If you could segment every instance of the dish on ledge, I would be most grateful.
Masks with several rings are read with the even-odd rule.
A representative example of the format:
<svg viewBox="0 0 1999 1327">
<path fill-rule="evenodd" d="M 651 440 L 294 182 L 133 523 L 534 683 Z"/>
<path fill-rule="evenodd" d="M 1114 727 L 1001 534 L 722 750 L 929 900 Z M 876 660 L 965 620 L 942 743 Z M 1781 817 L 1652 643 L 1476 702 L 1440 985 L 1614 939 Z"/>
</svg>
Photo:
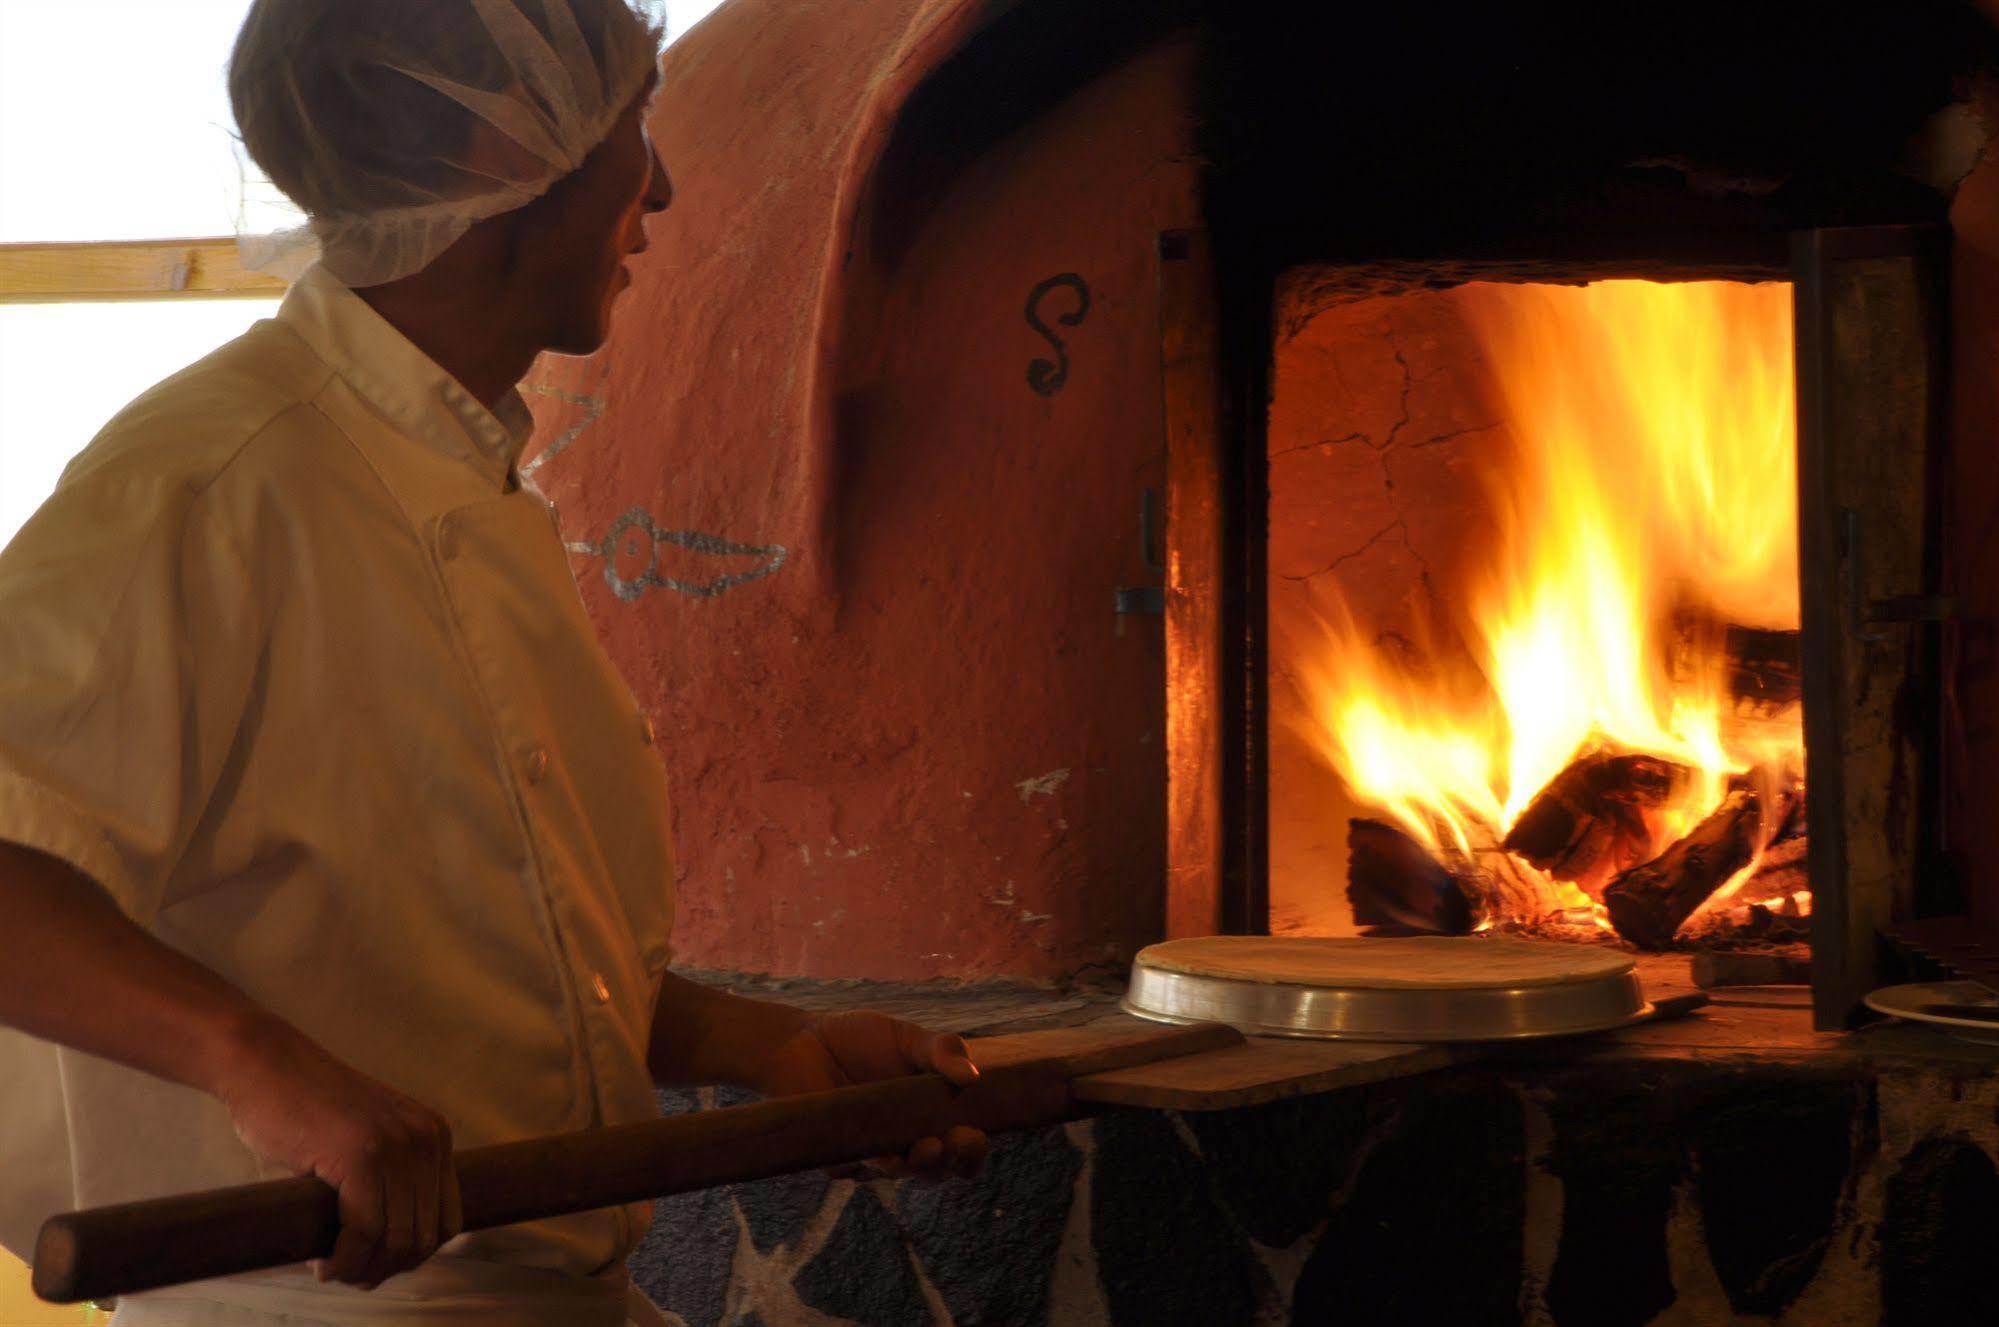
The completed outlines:
<svg viewBox="0 0 1999 1327">
<path fill-rule="evenodd" d="M 1999 998 L 1990 987 L 1976 981 L 1947 981 L 1942 982 L 1906 984 L 1881 988 L 1866 995 L 1863 1002 L 1877 1012 L 1939 1027 L 1961 1040 L 1986 1045 L 1999 1046 Z M 1953 1007 L 1993 1010 L 1990 1019 L 1944 1012 Z"/>
</svg>

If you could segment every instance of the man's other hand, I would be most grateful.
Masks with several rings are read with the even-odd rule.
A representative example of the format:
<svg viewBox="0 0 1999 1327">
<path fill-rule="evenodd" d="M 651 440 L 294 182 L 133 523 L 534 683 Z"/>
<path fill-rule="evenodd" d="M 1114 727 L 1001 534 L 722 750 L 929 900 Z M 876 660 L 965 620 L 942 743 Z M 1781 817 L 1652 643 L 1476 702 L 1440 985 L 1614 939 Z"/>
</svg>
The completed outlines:
<svg viewBox="0 0 1999 1327">
<path fill-rule="evenodd" d="M 969 1086 L 979 1075 L 960 1036 L 931 1032 L 914 1024 L 865 1010 L 810 1017 L 796 1033 L 776 1045 L 761 1077 L 761 1088 L 771 1096 L 785 1096 L 928 1072 L 937 1072 L 958 1087 Z M 890 1176 L 908 1175 L 931 1182 L 952 1176 L 968 1178 L 979 1173 L 990 1147 L 985 1133 L 962 1125 L 941 1137 L 920 1140 L 905 1157 L 879 1160 L 873 1165 Z"/>
<path fill-rule="evenodd" d="M 260 1028 L 242 1038 L 240 1060 L 218 1092 L 240 1136 L 260 1156 L 302 1174 L 313 1174 L 338 1190 L 341 1231 L 332 1255 L 313 1264 L 318 1279 L 343 1281 L 371 1289 L 393 1275 L 421 1263 L 462 1229 L 462 1215 L 448 1123 L 434 1111 L 341 1063 L 310 1040 L 282 1024 Z"/>
</svg>

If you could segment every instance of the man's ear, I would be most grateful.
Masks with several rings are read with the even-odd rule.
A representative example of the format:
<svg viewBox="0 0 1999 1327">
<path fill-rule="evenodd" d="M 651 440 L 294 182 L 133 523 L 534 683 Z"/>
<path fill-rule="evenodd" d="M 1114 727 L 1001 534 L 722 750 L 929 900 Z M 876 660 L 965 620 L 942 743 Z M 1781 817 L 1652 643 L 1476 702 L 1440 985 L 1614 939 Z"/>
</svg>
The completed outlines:
<svg viewBox="0 0 1999 1327">
<path fill-rule="evenodd" d="M 549 222 L 548 195 L 544 195 L 523 207 L 501 214 L 488 221 L 494 228 L 493 244 L 500 270 L 512 275 L 529 268 L 546 249 Z"/>
</svg>

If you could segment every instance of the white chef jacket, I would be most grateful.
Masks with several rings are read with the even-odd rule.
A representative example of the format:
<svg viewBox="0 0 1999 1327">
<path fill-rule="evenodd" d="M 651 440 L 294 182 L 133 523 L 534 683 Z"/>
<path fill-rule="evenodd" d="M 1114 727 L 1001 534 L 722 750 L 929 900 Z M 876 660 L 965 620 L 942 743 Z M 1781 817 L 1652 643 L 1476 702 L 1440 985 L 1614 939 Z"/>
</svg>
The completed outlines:
<svg viewBox="0 0 1999 1327">
<path fill-rule="evenodd" d="M 53 496 L 0 556 L 0 837 L 62 858 L 96 880 L 151 934 L 210 968 L 348 1063 L 440 1111 L 463 1148 L 655 1116 L 645 1059 L 651 1012 L 670 953 L 672 867 L 663 781 L 649 723 L 593 637 L 547 503 L 519 484 L 514 465 L 531 422 L 517 394 L 491 412 L 335 278 L 315 267 L 296 283 L 276 316 L 136 400 L 69 466 Z M 270 1178 L 211 1097 L 89 1056 L 10 1035 L 0 1051 L 0 1232 L 18 1249 L 52 1208 L 96 1205 Z M 615 1280 L 650 1215 L 637 1206 L 462 1236 L 442 1261 L 390 1281 L 396 1295 L 452 1294 L 483 1264 Z M 309 1289 L 317 1302 L 359 1291 L 316 1287 L 296 1270 L 241 1282 Z M 226 1301 L 235 1280 L 203 1288 Z"/>
</svg>

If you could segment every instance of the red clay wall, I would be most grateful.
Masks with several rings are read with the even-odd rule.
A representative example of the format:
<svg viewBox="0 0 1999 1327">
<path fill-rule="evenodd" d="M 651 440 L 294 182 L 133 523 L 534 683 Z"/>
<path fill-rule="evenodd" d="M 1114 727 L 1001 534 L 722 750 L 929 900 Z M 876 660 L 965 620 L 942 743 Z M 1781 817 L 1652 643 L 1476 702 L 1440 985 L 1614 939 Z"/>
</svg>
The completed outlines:
<svg viewBox="0 0 1999 1327">
<path fill-rule="evenodd" d="M 558 503 L 587 605 L 657 729 L 674 792 L 679 861 L 678 961 L 692 966 L 819 976 L 1053 976 L 1123 959 L 1160 929 L 1163 865 L 1160 619 L 1114 617 L 1113 590 L 1149 582 L 1135 535 L 1142 491 L 1161 477 L 1156 232 L 1194 219 L 1185 104 L 1190 51 L 1172 46 L 1115 68 L 1011 135 L 954 181 L 888 271 L 859 243 L 847 260 L 840 303 L 811 345 L 834 345 L 831 454 L 813 455 L 801 421 L 769 408 L 769 355 L 786 353 L 783 376 L 812 370 L 787 339 L 814 310 L 776 305 L 741 268 L 762 253 L 715 210 L 760 205 L 747 167 L 710 148 L 708 134 L 796 133 L 799 154 L 825 155 L 840 115 L 786 80 L 759 110 L 770 126 L 656 124 L 678 190 L 608 350 L 593 361 L 547 366 L 537 382 L 545 443 L 585 426 L 535 477 Z M 1030 362 L 1055 355 L 1023 313 L 1038 282 L 1073 273 L 1089 288 L 1089 312 L 1073 327 L 1056 321 L 1078 307 L 1073 285 L 1051 290 L 1040 314 L 1067 343 L 1067 382 L 1046 396 L 1029 384 Z M 685 73 L 722 87 L 733 75 L 726 50 Z M 680 276 L 739 292 L 726 299 L 674 287 Z M 837 66 L 842 53 L 799 51 L 797 60 Z M 734 57 L 772 39 L 747 32 Z M 819 525 L 799 512 L 825 503 Z"/>
</svg>

